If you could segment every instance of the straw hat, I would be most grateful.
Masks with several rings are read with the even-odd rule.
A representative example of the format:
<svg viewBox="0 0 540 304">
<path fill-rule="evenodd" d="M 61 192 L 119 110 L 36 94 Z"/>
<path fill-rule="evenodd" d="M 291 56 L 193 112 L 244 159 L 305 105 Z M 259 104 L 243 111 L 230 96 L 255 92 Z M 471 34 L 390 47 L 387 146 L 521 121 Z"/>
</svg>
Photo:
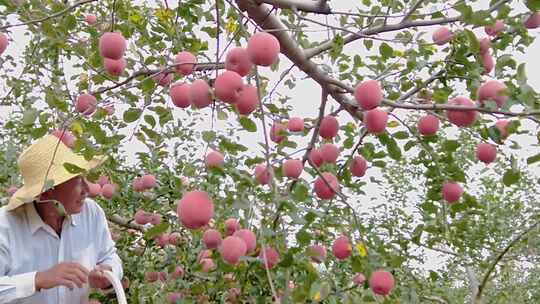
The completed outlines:
<svg viewBox="0 0 540 304">
<path fill-rule="evenodd" d="M 75 173 L 70 173 L 64 166 L 65 163 L 72 164 L 87 171 L 96 167 L 105 161 L 107 157 L 104 156 L 87 161 L 84 157 L 75 153 L 54 135 L 46 135 L 24 150 L 19 157 L 18 162 L 24 185 L 15 192 L 11 197 L 7 206 L 8 211 L 13 210 L 26 203 L 32 202 L 35 198 L 49 188 L 65 182 L 81 174 L 81 172 Z"/>
</svg>

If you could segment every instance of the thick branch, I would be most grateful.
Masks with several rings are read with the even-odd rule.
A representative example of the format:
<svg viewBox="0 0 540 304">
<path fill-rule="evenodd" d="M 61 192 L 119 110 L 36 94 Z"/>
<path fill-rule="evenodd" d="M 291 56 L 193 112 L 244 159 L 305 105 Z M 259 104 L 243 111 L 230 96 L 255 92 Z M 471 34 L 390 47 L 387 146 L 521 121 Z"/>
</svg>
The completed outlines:
<svg viewBox="0 0 540 304">
<path fill-rule="evenodd" d="M 107 219 L 113 223 L 126 228 L 133 229 L 144 232 L 146 230 L 143 226 L 130 221 L 130 220 L 124 218 L 117 214 L 110 215 Z"/>
<path fill-rule="evenodd" d="M 266 3 L 271 5 L 277 7 L 284 9 L 291 9 L 295 8 L 298 10 L 305 12 L 321 14 L 332 14 L 330 7 L 328 5 L 326 0 L 315 0 L 317 1 L 309 0 L 256 0 L 256 2 L 260 4 L 262 3 Z"/>
<path fill-rule="evenodd" d="M 117 83 L 113 86 L 102 88 L 96 91 L 90 94 L 101 94 L 105 92 L 109 91 L 122 86 L 130 82 L 136 78 L 140 76 L 149 76 L 158 74 L 163 72 L 167 73 L 174 72 L 171 68 L 163 70 L 157 69 L 152 70 L 148 69 L 140 70 L 133 73 L 133 74 L 122 81 Z M 204 71 L 216 69 L 224 69 L 224 63 L 202 63 L 196 65 L 195 70 L 198 71 Z"/>
<path fill-rule="evenodd" d="M 297 67 L 322 86 L 326 88 L 329 94 L 337 101 L 354 117 L 356 117 L 356 107 L 352 106 L 347 101 L 345 97 L 341 92 L 340 88 L 335 86 L 336 81 L 330 78 L 314 63 L 307 58 L 303 50 L 286 31 L 287 27 L 281 22 L 277 16 L 269 13 L 272 8 L 266 4 L 259 5 L 249 0 L 236 0 L 240 9 L 248 12 L 248 16 L 256 22 L 263 30 L 281 30 L 269 32 L 279 40 L 281 48 L 281 52 L 293 62 Z"/>
</svg>

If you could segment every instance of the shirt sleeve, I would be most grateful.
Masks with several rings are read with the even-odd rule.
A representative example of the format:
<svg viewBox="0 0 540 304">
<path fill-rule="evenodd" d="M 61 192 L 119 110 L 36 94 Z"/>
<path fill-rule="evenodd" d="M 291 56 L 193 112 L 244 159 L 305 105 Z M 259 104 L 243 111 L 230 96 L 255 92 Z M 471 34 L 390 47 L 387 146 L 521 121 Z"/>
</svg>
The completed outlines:
<svg viewBox="0 0 540 304">
<path fill-rule="evenodd" d="M 7 229 L 2 229 L 5 227 L 0 227 L 0 303 L 10 303 L 16 300 L 31 296 L 36 292 L 35 287 L 35 280 L 36 272 L 31 272 L 8 276 L 10 261 L 11 263 L 11 258 L 9 250 L 9 242 Z"/>
<path fill-rule="evenodd" d="M 99 265 L 107 265 L 112 267 L 112 271 L 118 278 L 120 281 L 123 277 L 123 269 L 121 260 L 117 253 L 114 241 L 112 239 L 107 220 L 104 212 L 96 202 L 97 212 L 97 217 L 98 231 L 101 232 L 97 234 L 99 239 L 98 242 L 99 245 L 97 263 Z"/>
</svg>

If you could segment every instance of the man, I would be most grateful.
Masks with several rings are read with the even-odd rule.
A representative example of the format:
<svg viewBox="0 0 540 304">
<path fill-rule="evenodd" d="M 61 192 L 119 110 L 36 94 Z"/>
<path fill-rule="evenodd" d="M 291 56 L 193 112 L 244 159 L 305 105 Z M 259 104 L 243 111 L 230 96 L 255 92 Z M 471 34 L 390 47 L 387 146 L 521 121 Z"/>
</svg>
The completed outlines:
<svg viewBox="0 0 540 304">
<path fill-rule="evenodd" d="M 86 198 L 88 188 L 85 178 L 79 173 L 70 173 L 66 168 L 66 163 L 77 166 L 87 172 L 102 163 L 104 159 L 93 159 L 88 161 L 76 154 L 53 135 L 48 135 L 38 140 L 21 154 L 18 161 L 24 184 L 10 199 L 8 205 L 0 208 L 0 303 L 51 304 L 61 304 L 87 303 L 90 288 L 107 289 L 111 284 L 104 275 L 103 270 L 111 270 L 120 280 L 123 275 L 123 269 L 110 233 L 103 210 L 93 201 Z"/>
</svg>

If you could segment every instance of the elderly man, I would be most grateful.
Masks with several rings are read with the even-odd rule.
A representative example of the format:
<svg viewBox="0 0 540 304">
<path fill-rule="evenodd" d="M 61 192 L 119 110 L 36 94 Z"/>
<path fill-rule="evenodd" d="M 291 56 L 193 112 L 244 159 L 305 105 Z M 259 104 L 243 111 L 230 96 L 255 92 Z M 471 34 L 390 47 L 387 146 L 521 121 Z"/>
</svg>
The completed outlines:
<svg viewBox="0 0 540 304">
<path fill-rule="evenodd" d="M 8 205 L 0 208 L 0 303 L 59 304 L 87 303 L 90 288 L 107 289 L 111 284 L 104 275 L 104 270 L 111 270 L 120 280 L 123 275 L 123 269 L 110 233 L 103 210 L 93 201 L 86 198 L 88 188 L 85 178 L 79 173 L 70 173 L 66 168 L 66 163 L 82 168 L 86 172 L 102 163 L 103 159 L 93 159 L 88 161 L 76 154 L 53 135 L 48 135 L 38 140 L 21 154 L 18 162 L 24 184 L 10 199 Z"/>
</svg>

